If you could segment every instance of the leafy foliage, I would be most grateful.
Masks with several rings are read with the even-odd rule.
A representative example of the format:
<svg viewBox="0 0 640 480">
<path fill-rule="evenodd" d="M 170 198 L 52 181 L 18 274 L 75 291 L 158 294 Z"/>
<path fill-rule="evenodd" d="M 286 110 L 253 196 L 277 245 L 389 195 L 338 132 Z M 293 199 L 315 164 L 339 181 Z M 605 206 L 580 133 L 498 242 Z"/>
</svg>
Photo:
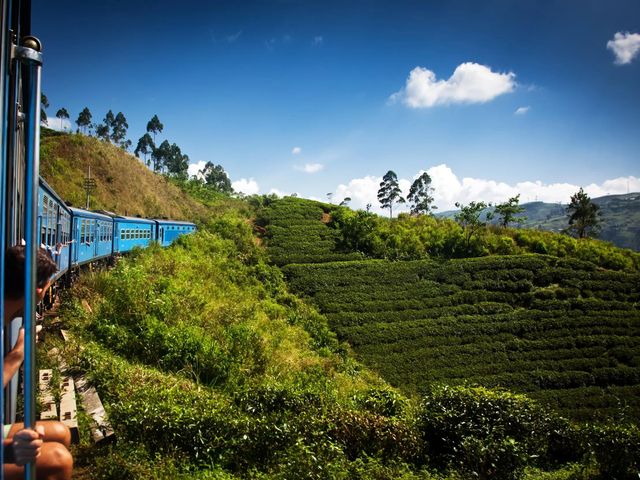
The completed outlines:
<svg viewBox="0 0 640 480">
<path fill-rule="evenodd" d="M 378 199 L 383 209 L 389 208 L 390 219 L 393 215 L 393 203 L 406 203 L 405 199 L 401 195 L 402 193 L 398 183 L 397 176 L 394 172 L 390 170 L 384 175 L 377 194 Z"/>
<path fill-rule="evenodd" d="M 79 114 L 76 122 L 78 129 L 83 131 L 86 134 L 91 125 L 92 115 L 88 107 L 85 107 Z"/>
<path fill-rule="evenodd" d="M 571 196 L 570 202 L 567 208 L 567 213 L 569 217 L 569 230 L 574 232 L 580 239 L 595 235 L 598 232 L 600 223 L 599 214 L 599 208 L 596 204 L 592 202 L 588 195 L 581 188 L 578 192 Z"/>
<path fill-rule="evenodd" d="M 214 190 L 219 192 L 229 194 L 234 192 L 229 178 L 224 169 L 221 165 L 215 165 L 210 161 L 205 164 L 204 169 L 199 172 L 202 176 L 204 178 L 205 184 Z"/>
<path fill-rule="evenodd" d="M 429 214 L 434 209 L 438 209 L 433 205 L 434 199 L 431 194 L 433 190 L 431 186 L 431 177 L 425 172 L 415 180 L 411 186 L 409 194 L 407 198 L 412 204 L 411 209 L 411 213 L 416 214 Z"/>
<path fill-rule="evenodd" d="M 520 216 L 516 216 L 524 211 L 523 207 L 519 205 L 520 193 L 507 201 L 496 205 L 494 211 L 500 218 L 500 225 L 505 228 L 509 226 L 510 223 L 515 223 L 520 224 L 526 221 L 526 217 Z"/>
</svg>

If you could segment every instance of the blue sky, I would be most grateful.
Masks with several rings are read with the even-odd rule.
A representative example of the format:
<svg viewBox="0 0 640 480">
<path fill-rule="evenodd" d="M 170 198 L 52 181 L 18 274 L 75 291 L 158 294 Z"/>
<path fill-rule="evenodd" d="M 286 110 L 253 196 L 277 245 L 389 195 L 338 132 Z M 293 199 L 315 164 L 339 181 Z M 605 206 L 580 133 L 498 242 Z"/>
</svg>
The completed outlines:
<svg viewBox="0 0 640 480">
<path fill-rule="evenodd" d="M 636 1 L 460 1 L 456 2 L 354 1 L 167 2 L 163 1 L 33 2 L 33 31 L 44 43 L 43 89 L 50 101 L 49 116 L 65 106 L 74 120 L 86 105 L 100 121 L 108 109 L 124 112 L 129 122 L 129 136 L 135 145 L 152 115 L 157 114 L 166 127 L 160 137 L 177 143 L 194 163 L 210 161 L 223 165 L 238 188 L 250 193 L 274 191 L 324 199 L 332 191 L 335 201 L 350 195 L 354 208 L 374 203 L 379 177 L 392 168 L 406 190 L 413 178 L 426 169 L 433 177 L 437 204 L 441 210 L 469 200 L 499 201 L 520 192 L 523 200 L 565 201 L 581 185 L 594 196 L 640 190 L 640 4 Z"/>
</svg>

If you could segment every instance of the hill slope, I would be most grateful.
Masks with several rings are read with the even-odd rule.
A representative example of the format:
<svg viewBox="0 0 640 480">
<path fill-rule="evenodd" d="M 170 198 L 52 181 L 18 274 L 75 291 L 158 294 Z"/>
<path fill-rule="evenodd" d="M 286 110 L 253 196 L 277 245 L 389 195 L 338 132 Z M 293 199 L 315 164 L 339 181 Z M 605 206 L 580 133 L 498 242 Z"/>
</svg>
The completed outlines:
<svg viewBox="0 0 640 480">
<path fill-rule="evenodd" d="M 91 167 L 91 176 L 97 180 L 97 188 L 91 197 L 91 209 L 103 209 L 132 216 L 138 215 L 151 218 L 165 217 L 178 220 L 201 221 L 211 214 L 204 205 L 189 196 L 162 176 L 149 171 L 137 158 L 110 144 L 79 134 L 66 134 L 44 137 L 41 141 L 41 174 L 45 179 L 64 200 L 79 208 L 84 208 L 86 204 L 86 195 L 84 189 L 84 180 Z"/>
<path fill-rule="evenodd" d="M 636 472 L 640 430 L 633 426 L 588 427 L 575 425 L 553 415 L 524 396 L 478 388 L 437 388 L 416 399 L 404 397 L 354 360 L 345 345 L 338 343 L 322 315 L 288 292 L 280 270 L 266 263 L 263 250 L 255 240 L 246 214 L 250 209 L 247 203 L 227 199 L 219 201 L 194 183 L 181 186 L 204 203 L 186 198 L 211 219 L 197 234 L 182 238 L 168 249 L 153 247 L 127 255 L 112 271 L 85 273 L 64 300 L 58 324 L 71 331 L 71 341 L 62 343 L 48 327 L 42 351 L 58 348 L 73 373 L 84 372 L 99 391 L 116 432 L 117 442 L 103 447 L 91 445 L 86 415 L 79 414 L 83 443 L 74 449 L 76 468 L 74 478 L 123 480 L 156 478 L 189 479 L 373 479 L 436 480 L 462 478 L 560 480 L 579 473 L 581 479 L 625 477 Z M 64 197 L 72 196 L 82 180 L 66 158 L 51 155 L 67 148 L 69 159 L 87 156 L 98 162 L 109 156 L 115 163 L 102 172 L 108 176 L 116 164 L 132 176 L 132 159 L 108 145 L 75 135 L 45 146 L 55 167 L 48 177 Z M 305 229 L 272 229 L 270 243 L 284 232 L 281 254 L 296 246 L 296 231 L 308 241 L 297 250 L 317 260 L 337 253 L 347 259 L 340 237 L 312 227 L 308 212 L 321 214 L 318 223 L 327 230 L 324 206 L 304 205 Z M 119 209 L 132 205 L 113 194 L 128 195 L 130 187 L 113 185 L 97 195 L 100 205 Z M 175 212 L 189 215 L 178 191 Z M 334 265 L 372 265 L 377 262 L 348 262 Z M 314 248 L 314 237 L 332 240 Z M 380 280 L 389 279 L 387 268 L 377 274 Z M 623 261 L 615 264 L 626 268 L 633 264 Z M 140 213 L 153 215 L 153 207 Z M 328 287 L 339 275 L 324 282 Z M 43 354 L 38 361 L 51 361 Z"/>
<path fill-rule="evenodd" d="M 408 392 L 423 391 L 435 382 L 463 383 L 468 381 L 491 387 L 500 386 L 526 392 L 576 419 L 615 416 L 623 404 L 635 418 L 640 418 L 640 308 L 640 276 L 637 271 L 637 255 L 594 241 L 581 242 L 549 232 L 531 232 L 541 238 L 527 240 L 527 230 L 507 231 L 488 229 L 481 243 L 488 246 L 516 241 L 518 248 L 509 247 L 513 255 L 447 260 L 333 262 L 333 252 L 326 251 L 325 263 L 314 253 L 313 264 L 284 266 L 291 289 L 313 300 L 342 340 L 348 340 L 362 361 L 383 375 L 386 380 Z M 370 217 L 366 233 L 381 231 L 372 241 L 375 247 L 381 240 L 388 244 L 381 251 L 405 250 L 407 242 L 419 235 L 427 245 L 440 230 L 455 239 L 464 237 L 448 222 L 424 219 L 425 225 L 408 218 L 380 222 Z M 308 242 L 296 240 L 298 216 L 291 211 L 308 211 L 310 202 L 285 199 L 290 227 L 286 234 L 288 244 L 297 246 L 295 259 L 304 257 Z M 625 265 L 607 260 L 618 256 L 629 261 L 626 272 L 606 270 L 600 266 Z M 565 257 L 517 253 L 537 250 L 537 242 Z M 285 233 L 268 228 L 267 249 Z M 265 219 L 272 220 L 281 210 L 269 206 Z M 316 228 L 331 230 L 316 213 Z M 276 260 L 283 264 L 280 250 L 276 250 Z M 592 259 L 596 264 L 566 257 Z"/>
</svg>

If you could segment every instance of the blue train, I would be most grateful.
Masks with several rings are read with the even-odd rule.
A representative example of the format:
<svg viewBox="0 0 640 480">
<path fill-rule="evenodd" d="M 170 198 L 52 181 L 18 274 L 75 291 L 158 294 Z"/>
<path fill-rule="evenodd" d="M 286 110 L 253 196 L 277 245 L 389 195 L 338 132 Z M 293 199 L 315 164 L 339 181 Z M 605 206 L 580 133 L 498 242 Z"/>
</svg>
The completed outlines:
<svg viewBox="0 0 640 480">
<path fill-rule="evenodd" d="M 131 251 L 134 247 L 145 248 L 152 242 L 157 241 L 163 246 L 168 246 L 180 236 L 194 232 L 196 228 L 195 224 L 188 222 L 160 219 L 150 219 L 122 216 L 107 212 L 97 212 L 69 207 L 44 180 L 40 179 L 38 191 L 38 215 L 37 219 L 40 245 L 48 250 L 58 265 L 57 278 L 82 265 Z"/>
</svg>

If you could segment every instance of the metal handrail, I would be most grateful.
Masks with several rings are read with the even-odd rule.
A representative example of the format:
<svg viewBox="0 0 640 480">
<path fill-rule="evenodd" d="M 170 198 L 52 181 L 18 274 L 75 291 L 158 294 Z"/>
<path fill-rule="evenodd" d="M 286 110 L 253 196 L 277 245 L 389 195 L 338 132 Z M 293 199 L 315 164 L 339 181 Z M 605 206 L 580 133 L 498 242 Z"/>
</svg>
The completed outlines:
<svg viewBox="0 0 640 480">
<path fill-rule="evenodd" d="M 24 37 L 21 46 L 15 47 L 14 56 L 17 62 L 16 67 L 22 65 L 24 69 L 23 86 L 26 86 L 24 111 L 26 112 L 25 125 L 25 280 L 24 337 L 25 346 L 24 355 L 24 427 L 34 429 L 36 424 L 36 381 L 37 375 L 35 361 L 35 340 L 36 330 L 35 325 L 37 274 L 37 254 L 39 246 L 37 226 L 38 208 L 39 165 L 41 76 L 42 58 L 40 42 L 33 37 Z M 25 479 L 36 479 L 35 461 L 25 466 Z"/>
</svg>

